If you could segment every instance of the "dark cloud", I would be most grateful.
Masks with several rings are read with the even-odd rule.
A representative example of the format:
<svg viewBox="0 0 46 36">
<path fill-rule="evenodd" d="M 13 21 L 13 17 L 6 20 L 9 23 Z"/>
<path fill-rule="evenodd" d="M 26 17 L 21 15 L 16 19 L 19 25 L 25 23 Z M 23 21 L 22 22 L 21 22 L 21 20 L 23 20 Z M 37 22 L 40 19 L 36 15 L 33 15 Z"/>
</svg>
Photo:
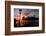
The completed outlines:
<svg viewBox="0 0 46 36">
<path fill-rule="evenodd" d="M 21 12 L 22 14 L 27 15 L 34 15 L 39 16 L 39 9 L 25 9 L 23 8 Z M 18 13 L 19 15 L 19 8 L 14 8 L 14 11 L 15 17 Z"/>
</svg>

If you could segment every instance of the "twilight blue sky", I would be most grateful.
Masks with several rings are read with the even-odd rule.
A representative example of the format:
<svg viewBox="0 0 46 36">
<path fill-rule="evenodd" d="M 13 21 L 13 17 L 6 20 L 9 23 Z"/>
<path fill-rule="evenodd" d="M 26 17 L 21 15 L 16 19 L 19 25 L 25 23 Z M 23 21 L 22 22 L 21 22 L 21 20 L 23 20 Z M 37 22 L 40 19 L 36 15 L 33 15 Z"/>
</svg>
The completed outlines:
<svg viewBox="0 0 46 36">
<path fill-rule="evenodd" d="M 21 14 L 27 16 L 34 16 L 34 14 L 37 18 L 39 15 L 39 9 L 22 9 Z M 19 13 L 19 8 L 14 8 L 14 16 L 17 16 Z"/>
</svg>

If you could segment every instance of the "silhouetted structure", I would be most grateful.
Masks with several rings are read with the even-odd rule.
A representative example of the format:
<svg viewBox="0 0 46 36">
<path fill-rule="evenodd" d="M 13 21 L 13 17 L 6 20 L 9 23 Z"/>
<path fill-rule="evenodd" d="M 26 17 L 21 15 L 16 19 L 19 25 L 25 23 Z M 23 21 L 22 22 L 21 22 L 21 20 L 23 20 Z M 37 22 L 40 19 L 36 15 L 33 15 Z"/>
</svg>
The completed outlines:
<svg viewBox="0 0 46 36">
<path fill-rule="evenodd" d="M 14 19 L 15 22 L 14 23 L 15 25 L 13 26 L 17 27 L 34 27 L 39 26 L 39 18 L 33 17 L 28 17 L 30 16 L 26 17 L 27 18 L 23 17 L 22 21 L 23 19 L 23 24 L 25 25 L 21 26 L 20 25 L 18 26 L 16 24 L 16 19 Z"/>
</svg>

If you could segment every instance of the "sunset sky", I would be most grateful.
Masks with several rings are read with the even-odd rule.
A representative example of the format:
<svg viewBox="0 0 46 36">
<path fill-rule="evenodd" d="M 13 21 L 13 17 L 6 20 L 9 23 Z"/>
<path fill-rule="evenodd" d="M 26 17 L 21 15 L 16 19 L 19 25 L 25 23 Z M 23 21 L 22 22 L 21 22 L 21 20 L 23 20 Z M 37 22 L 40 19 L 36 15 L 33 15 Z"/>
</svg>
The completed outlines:
<svg viewBox="0 0 46 36">
<path fill-rule="evenodd" d="M 34 16 L 34 14 L 37 18 L 39 15 L 39 9 L 22 9 L 21 14 L 25 16 Z M 19 9 L 21 8 L 14 8 L 14 17 L 18 16 L 19 14 Z"/>
</svg>

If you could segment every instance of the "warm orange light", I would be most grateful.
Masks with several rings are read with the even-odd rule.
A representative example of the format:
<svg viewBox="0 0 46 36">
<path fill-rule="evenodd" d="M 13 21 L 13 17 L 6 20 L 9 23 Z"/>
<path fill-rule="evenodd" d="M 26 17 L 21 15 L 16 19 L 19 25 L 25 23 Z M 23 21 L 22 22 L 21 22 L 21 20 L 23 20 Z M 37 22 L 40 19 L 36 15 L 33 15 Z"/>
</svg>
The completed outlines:
<svg viewBox="0 0 46 36">
<path fill-rule="evenodd" d="M 23 15 L 19 15 L 15 17 L 18 22 L 20 21 L 20 24 L 24 23 L 23 22 Z"/>
</svg>

